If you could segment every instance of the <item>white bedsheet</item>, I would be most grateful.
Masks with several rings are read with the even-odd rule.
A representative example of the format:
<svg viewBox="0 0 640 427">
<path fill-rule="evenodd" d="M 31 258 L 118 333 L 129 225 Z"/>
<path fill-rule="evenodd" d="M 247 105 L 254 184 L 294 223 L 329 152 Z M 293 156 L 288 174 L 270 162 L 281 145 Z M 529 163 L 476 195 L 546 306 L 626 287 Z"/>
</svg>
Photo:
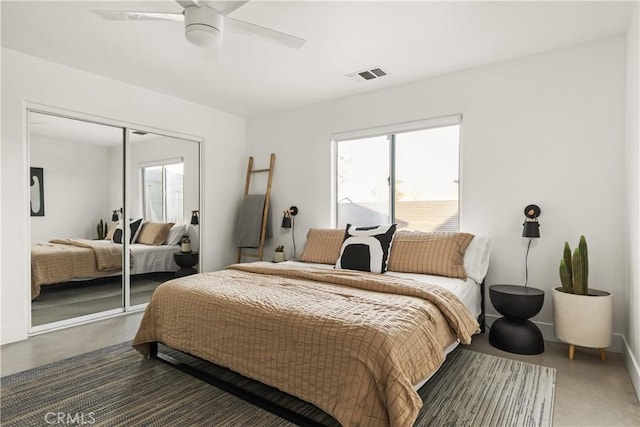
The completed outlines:
<svg viewBox="0 0 640 427">
<path fill-rule="evenodd" d="M 481 313 L 481 290 L 479 284 L 469 278 L 466 281 L 461 279 L 432 275 L 409 273 L 392 272 L 386 271 L 385 275 L 412 279 L 420 282 L 432 284 L 442 287 L 454 293 L 469 310 L 476 319 Z M 295 261 L 286 261 L 287 264 L 296 265 L 302 265 L 311 266 L 319 268 L 333 269 L 335 265 L 327 264 L 312 264 Z"/>
<path fill-rule="evenodd" d="M 180 251 L 180 245 L 165 245 L 155 246 L 136 243 L 130 245 L 131 259 L 131 274 L 140 274 L 152 272 L 167 272 L 176 271 L 180 268 L 174 261 L 173 254 Z"/>
<path fill-rule="evenodd" d="M 473 280 L 469 278 L 465 280 L 440 276 L 410 273 L 388 272 L 386 274 L 393 276 L 413 279 L 420 282 L 434 284 L 442 287 L 454 293 L 469 310 L 475 319 L 481 314 L 481 287 Z"/>
</svg>

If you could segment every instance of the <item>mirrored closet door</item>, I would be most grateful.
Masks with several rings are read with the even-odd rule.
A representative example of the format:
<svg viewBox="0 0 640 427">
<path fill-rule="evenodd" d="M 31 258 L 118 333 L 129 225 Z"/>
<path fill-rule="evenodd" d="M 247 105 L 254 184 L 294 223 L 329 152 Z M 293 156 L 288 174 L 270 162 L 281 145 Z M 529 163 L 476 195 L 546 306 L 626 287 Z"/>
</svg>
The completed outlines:
<svg viewBox="0 0 640 427">
<path fill-rule="evenodd" d="M 199 143 L 192 141 L 131 129 L 129 135 L 129 179 L 130 215 L 133 220 L 142 220 L 142 226 L 138 235 L 131 246 L 130 305 L 137 306 L 148 302 L 153 291 L 159 284 L 174 277 L 197 272 L 199 257 L 199 189 L 200 174 Z"/>
<path fill-rule="evenodd" d="M 31 332 L 38 332 L 144 307 L 158 285 L 177 276 L 197 272 L 199 258 L 200 142 L 182 139 L 35 110 L 28 110 L 28 119 L 30 187 L 31 289 Z"/>
<path fill-rule="evenodd" d="M 122 175 L 124 136 L 122 128 L 115 127 L 31 111 L 28 114 L 29 128 L 30 188 L 31 202 L 30 224 L 31 256 L 31 323 L 34 327 L 121 309 L 123 298 L 122 249 L 104 238 L 115 224 L 111 214 L 123 206 L 122 182 L 113 178 Z"/>
</svg>

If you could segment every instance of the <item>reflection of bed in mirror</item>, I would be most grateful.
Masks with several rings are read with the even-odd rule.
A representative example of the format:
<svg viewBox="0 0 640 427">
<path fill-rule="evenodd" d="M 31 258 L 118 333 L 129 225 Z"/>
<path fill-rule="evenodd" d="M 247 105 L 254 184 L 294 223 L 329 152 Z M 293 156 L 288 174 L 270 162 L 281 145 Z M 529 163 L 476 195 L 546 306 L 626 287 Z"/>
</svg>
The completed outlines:
<svg viewBox="0 0 640 427">
<path fill-rule="evenodd" d="M 71 238 L 52 240 L 46 243 L 36 243 L 31 246 L 31 294 L 32 300 L 40 296 L 41 286 L 120 275 L 122 267 L 122 244 L 107 240 L 94 240 Z M 155 244 L 149 244 L 138 242 L 129 245 L 130 261 L 130 275 L 164 272 L 175 272 L 179 268 L 173 258 L 173 254 L 180 251 L 179 239 L 184 232 L 177 231 L 178 241 L 170 236 Z M 173 227 L 184 230 L 184 223 Z"/>
</svg>

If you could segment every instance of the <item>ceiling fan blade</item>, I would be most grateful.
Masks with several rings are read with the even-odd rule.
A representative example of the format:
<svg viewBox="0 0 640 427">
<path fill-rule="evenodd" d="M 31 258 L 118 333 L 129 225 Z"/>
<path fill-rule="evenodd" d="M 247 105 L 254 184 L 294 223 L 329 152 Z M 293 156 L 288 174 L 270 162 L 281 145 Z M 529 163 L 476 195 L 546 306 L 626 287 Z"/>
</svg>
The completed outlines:
<svg viewBox="0 0 640 427">
<path fill-rule="evenodd" d="M 182 6 L 184 8 L 186 8 L 190 6 L 198 6 L 198 4 L 196 1 L 190 0 L 176 0 L 176 2 Z"/>
<path fill-rule="evenodd" d="M 298 37 L 254 24 L 239 20 L 226 16 L 224 20 L 225 24 L 225 30 L 236 32 L 247 33 L 261 36 L 269 39 L 274 42 L 296 49 L 300 47 L 307 41 Z"/>
<path fill-rule="evenodd" d="M 91 10 L 91 12 L 101 16 L 104 20 L 127 21 L 157 21 L 159 20 L 164 21 L 168 20 L 173 21 L 183 21 L 185 16 L 181 13 L 161 12 L 150 12 L 128 11 L 102 10 Z"/>
<path fill-rule="evenodd" d="M 200 3 L 201 5 L 205 5 L 214 9 L 221 13 L 223 15 L 227 15 L 239 8 L 250 1 L 248 0 L 231 0 L 227 1 L 219 0 L 201 0 Z"/>
</svg>

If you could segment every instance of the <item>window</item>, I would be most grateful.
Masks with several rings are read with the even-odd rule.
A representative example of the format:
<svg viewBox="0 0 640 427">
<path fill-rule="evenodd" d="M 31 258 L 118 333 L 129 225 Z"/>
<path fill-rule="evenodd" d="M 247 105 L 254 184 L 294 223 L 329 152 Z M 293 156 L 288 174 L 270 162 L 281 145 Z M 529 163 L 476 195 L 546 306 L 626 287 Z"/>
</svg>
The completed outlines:
<svg viewBox="0 0 640 427">
<path fill-rule="evenodd" d="M 181 162 L 177 163 L 164 164 L 144 167 L 141 168 L 143 189 L 143 215 L 145 221 L 153 221 L 183 223 L 183 214 L 184 210 L 183 203 L 183 190 L 184 164 Z"/>
<path fill-rule="evenodd" d="M 337 166 L 336 174 L 337 216 L 337 227 L 343 227 L 347 224 L 369 225 L 397 223 L 399 228 L 423 231 L 459 231 L 459 154 L 460 126 L 459 115 L 457 119 L 454 124 L 447 123 L 418 130 L 390 132 L 383 135 L 340 140 L 336 138 Z"/>
</svg>

